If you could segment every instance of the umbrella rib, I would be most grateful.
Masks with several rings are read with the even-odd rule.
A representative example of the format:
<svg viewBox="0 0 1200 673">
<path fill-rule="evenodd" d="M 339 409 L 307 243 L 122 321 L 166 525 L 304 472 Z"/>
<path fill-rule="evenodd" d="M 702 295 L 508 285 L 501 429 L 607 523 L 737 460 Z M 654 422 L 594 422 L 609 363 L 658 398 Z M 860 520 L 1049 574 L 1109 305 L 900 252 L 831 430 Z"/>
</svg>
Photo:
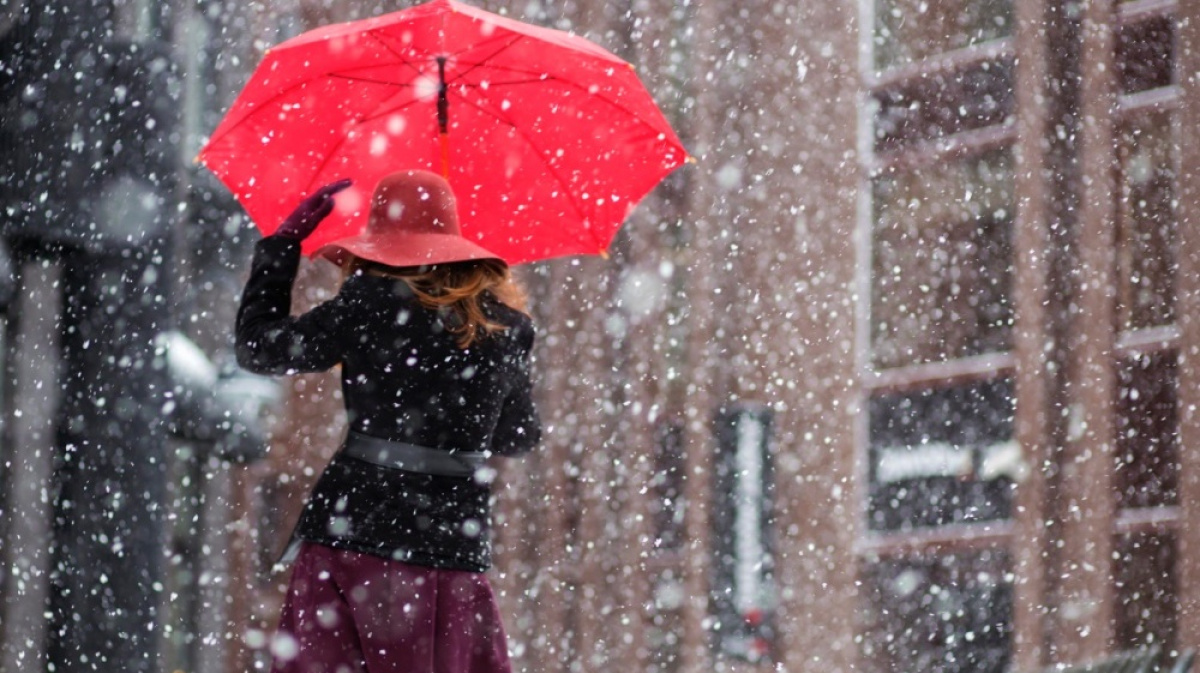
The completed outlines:
<svg viewBox="0 0 1200 673">
<path fill-rule="evenodd" d="M 264 101 L 257 104 L 258 109 L 265 108 L 294 90 L 312 84 L 316 78 L 295 83 L 279 91 Z M 370 32 L 364 33 L 381 44 L 385 49 L 391 53 L 405 65 L 420 73 L 420 69 L 395 50 L 387 42 Z M 405 86 L 390 82 L 369 80 L 364 78 L 356 79 L 351 76 L 343 74 L 344 71 L 335 71 L 322 75 L 326 77 L 339 78 L 367 83 L 395 86 Z M 210 137 L 206 145 L 211 146 L 235 129 L 231 128 L 218 136 Z M 245 117 L 254 116 L 254 111 Z"/>
<path fill-rule="evenodd" d="M 457 73 L 448 84 L 456 83 L 478 68 L 485 66 L 497 70 L 528 75 L 534 79 L 519 81 L 489 83 L 490 86 L 514 85 L 536 83 L 553 80 L 574 88 L 607 103 L 612 107 L 630 113 L 627 109 L 607 97 L 592 92 L 570 80 L 534 71 L 487 63 L 528 36 L 518 34 L 498 49 L 479 60 L 467 64 L 468 68 Z M 418 66 L 396 50 L 385 40 L 374 32 L 369 30 L 366 34 L 379 43 L 404 64 L 419 74 L 421 70 Z M 455 56 L 471 52 L 506 38 L 500 37 L 492 41 L 474 45 L 455 54 Z M 641 125 L 657 130 L 653 124 L 638 115 L 632 115 Z M 361 80 L 369 83 L 390 84 L 386 82 L 373 82 L 369 80 Z M 404 85 L 392 84 L 396 86 Z"/>
<path fill-rule="evenodd" d="M 380 44 L 389 52 L 398 59 L 400 63 L 410 68 L 418 74 L 421 74 L 421 68 L 411 61 L 401 53 L 395 49 L 390 44 L 374 31 L 369 31 L 363 33 Z"/>
<path fill-rule="evenodd" d="M 489 61 L 495 58 L 525 38 L 521 35 L 515 35 L 513 39 L 495 51 L 474 62 L 469 64 L 470 67 L 458 73 L 449 83 L 453 83 L 466 76 L 473 71 L 485 65 Z M 461 54 L 477 49 L 482 45 L 475 45 L 469 49 L 458 53 Z"/>
<path fill-rule="evenodd" d="M 293 90 L 307 86 L 314 83 L 315 79 L 311 79 L 295 83 L 282 89 L 262 102 L 255 104 L 256 109 L 252 110 L 243 117 L 234 127 L 227 130 L 218 136 L 217 135 L 211 136 L 206 146 L 211 146 L 234 130 L 248 119 L 255 116 L 261 111 L 292 92 Z"/>
<path fill-rule="evenodd" d="M 493 117 L 512 128 L 529 146 L 535 150 L 534 154 L 546 167 L 548 171 L 561 186 L 565 195 L 579 217 L 584 221 L 588 219 L 582 208 L 576 201 L 572 192 L 567 183 L 546 159 L 542 151 L 524 131 L 509 119 L 469 99 L 460 96 L 460 99 L 483 113 Z"/>
<path fill-rule="evenodd" d="M 306 192 L 311 190 L 323 170 L 335 156 L 338 149 L 345 144 L 349 139 L 349 134 L 342 134 L 336 143 L 326 151 L 325 155 L 317 169 L 312 173 L 312 177 L 306 187 Z M 351 123 L 356 126 L 363 122 L 363 116 Z"/>
<path fill-rule="evenodd" d="M 387 34 L 377 30 L 364 33 L 379 43 L 401 62 L 420 74 L 421 70 L 416 64 L 394 48 L 383 36 Z M 465 63 L 471 68 L 457 75 L 460 77 L 477 68 L 487 64 L 487 60 L 493 58 L 524 38 L 524 35 L 515 35 L 512 40 L 493 53 L 482 59 Z M 449 54 L 456 58 L 464 54 L 469 53 L 491 45 L 496 42 L 509 39 L 509 35 L 501 35 L 487 41 L 474 44 L 460 51 Z"/>
<path fill-rule="evenodd" d="M 371 113 L 362 117 L 355 122 L 356 125 L 366 123 L 380 118 L 386 115 L 394 113 L 403 110 L 420 102 L 422 102 L 416 99 L 411 99 L 400 105 L 377 112 Z"/>
<path fill-rule="evenodd" d="M 616 101 L 606 96 L 593 92 L 573 81 L 550 76 L 549 79 L 553 79 L 575 89 L 606 103 L 611 107 L 627 114 L 643 126 L 651 130 L 655 136 L 662 134 L 662 131 L 657 128 L 654 124 L 620 104 Z"/>
<path fill-rule="evenodd" d="M 574 81 L 553 75 L 507 66 L 479 62 L 472 65 L 472 69 L 485 65 L 495 70 L 500 70 L 512 73 L 529 75 L 533 79 L 527 80 L 517 80 L 506 82 L 489 82 L 488 86 L 495 86 L 529 84 L 535 84 L 553 80 L 575 89 L 604 102 L 614 108 L 629 114 L 641 124 L 657 132 L 658 130 L 656 126 L 642 117 L 633 113 L 614 100 L 600 94 L 592 92 Z M 471 70 L 466 70 L 454 78 L 455 82 Z M 461 83 L 459 86 L 468 86 Z M 480 86 L 476 84 L 472 86 Z"/>
<path fill-rule="evenodd" d="M 509 85 L 536 84 L 547 80 L 539 78 L 530 78 L 530 79 L 503 81 L 498 82 L 494 81 L 488 81 L 485 87 L 485 83 L 474 83 L 456 84 L 455 86 L 467 89 L 481 89 L 485 90 L 488 88 Z"/>
<path fill-rule="evenodd" d="M 554 78 L 557 76 L 542 72 L 506 65 L 502 65 L 483 62 L 473 62 L 469 64 L 472 70 L 478 67 L 486 66 L 494 70 L 498 71 L 528 75 L 532 77 L 541 79 Z M 465 75 L 468 70 L 461 73 Z"/>
<path fill-rule="evenodd" d="M 395 82 L 358 76 L 353 76 L 340 73 L 330 73 L 327 77 L 370 84 L 376 84 L 401 88 L 412 88 L 412 84 L 400 82 Z"/>
<path fill-rule="evenodd" d="M 478 42 L 470 45 L 456 52 L 449 53 L 448 55 L 457 58 L 464 54 L 479 50 L 505 40 L 512 39 L 509 43 L 501 47 L 501 49 L 486 58 L 491 58 L 512 46 L 512 44 L 524 38 L 526 36 L 515 34 L 502 34 L 487 40 Z"/>
<path fill-rule="evenodd" d="M 349 134 L 344 134 L 327 152 L 319 167 L 314 171 L 313 176 L 305 189 L 311 190 L 319 175 L 333 158 L 337 150 L 349 140 Z M 393 113 L 415 104 L 419 101 L 411 100 L 400 106 L 394 107 L 378 113 L 367 115 L 362 115 L 351 124 L 358 126 L 364 123 L 372 121 L 388 114 Z"/>
</svg>

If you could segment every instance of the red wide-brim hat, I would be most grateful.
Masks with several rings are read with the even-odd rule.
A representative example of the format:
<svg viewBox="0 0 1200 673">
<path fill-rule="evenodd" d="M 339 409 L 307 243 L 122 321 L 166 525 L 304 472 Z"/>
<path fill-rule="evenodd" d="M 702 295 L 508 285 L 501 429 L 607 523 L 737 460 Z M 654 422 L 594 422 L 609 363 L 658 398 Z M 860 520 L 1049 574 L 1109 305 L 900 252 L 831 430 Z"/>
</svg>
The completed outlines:
<svg viewBox="0 0 1200 673">
<path fill-rule="evenodd" d="M 504 260 L 497 255 L 462 236 L 458 221 L 456 201 L 448 182 L 436 173 L 415 169 L 391 174 L 383 178 L 375 188 L 367 224 L 358 234 L 334 240 L 315 252 L 341 266 L 348 258 L 347 253 L 366 260 L 393 267 L 427 266 L 455 262 L 488 259 Z"/>
</svg>

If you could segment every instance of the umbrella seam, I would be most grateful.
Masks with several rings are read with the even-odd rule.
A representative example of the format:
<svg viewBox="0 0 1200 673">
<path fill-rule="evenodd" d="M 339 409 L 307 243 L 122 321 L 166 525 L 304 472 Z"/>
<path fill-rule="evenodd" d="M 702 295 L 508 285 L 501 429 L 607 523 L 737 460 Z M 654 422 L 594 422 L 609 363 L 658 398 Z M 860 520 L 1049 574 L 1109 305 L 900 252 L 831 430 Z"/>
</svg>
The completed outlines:
<svg viewBox="0 0 1200 673">
<path fill-rule="evenodd" d="M 460 95 L 460 99 L 483 113 L 488 114 L 508 125 L 535 151 L 534 155 L 542 162 L 560 185 L 568 201 L 582 220 L 591 223 L 584 211 L 576 201 L 571 190 L 555 168 L 549 163 L 543 155 L 544 150 L 534 143 L 526 133 L 509 119 Z M 593 228 L 589 227 L 593 242 L 599 245 Z"/>
<path fill-rule="evenodd" d="M 457 52 L 442 51 L 458 60 L 464 54 L 475 52 L 502 39 L 513 38 L 508 43 L 502 46 L 497 50 L 479 59 L 465 62 L 466 69 L 455 73 L 453 79 L 447 81 L 447 85 L 456 83 L 481 66 L 513 73 L 525 74 L 537 79 L 532 81 L 542 81 L 547 78 L 558 79 L 556 76 L 529 70 L 489 63 L 488 62 L 520 42 L 527 39 L 526 35 L 514 34 L 514 35 L 499 37 L 492 41 L 476 44 Z M 369 31 L 364 33 L 381 44 L 404 64 L 421 74 L 420 69 L 394 48 L 384 37 L 386 33 L 379 31 Z M 389 64 L 381 64 L 373 67 L 381 67 Z"/>
<path fill-rule="evenodd" d="M 332 71 L 296 83 L 284 88 L 268 98 L 256 104 L 253 110 L 248 112 L 233 126 L 221 134 L 210 137 L 200 153 L 201 156 L 208 153 L 209 149 L 219 143 L 223 138 L 231 133 L 239 126 L 294 90 L 308 86 L 318 82 L 323 78 L 340 78 L 351 79 L 350 77 L 340 74 L 344 71 Z M 383 86 L 398 86 L 391 83 L 362 80 L 366 83 L 379 84 Z"/>
<path fill-rule="evenodd" d="M 482 67 L 490 60 L 495 58 L 509 49 L 519 42 L 523 40 L 525 36 L 517 35 L 510 41 L 499 49 L 493 52 L 482 59 L 469 64 L 469 68 L 458 73 L 454 79 L 456 81 L 466 76 L 476 69 Z M 474 45 L 472 48 L 458 54 L 467 53 L 485 45 Z"/>
<path fill-rule="evenodd" d="M 458 60 L 461 55 L 477 51 L 484 47 L 490 46 L 495 42 L 511 38 L 511 40 L 496 51 L 486 56 L 481 60 L 474 60 L 466 62 L 468 69 L 456 74 L 455 81 L 465 76 L 475 69 L 487 65 L 488 60 L 492 59 L 526 38 L 526 36 L 517 34 L 511 34 L 497 37 L 493 40 L 472 45 L 463 50 L 455 52 L 447 51 L 443 45 L 442 52 Z M 378 42 L 404 64 L 414 69 L 417 73 L 421 73 L 420 69 L 393 47 L 387 39 L 387 33 L 380 29 L 363 33 Z M 496 68 L 537 76 L 538 73 L 498 67 Z M 446 84 L 452 84 L 449 80 Z"/>
<path fill-rule="evenodd" d="M 442 51 L 445 55 L 457 58 L 463 54 L 488 46 L 502 40 L 508 39 L 514 35 L 511 30 L 506 34 L 497 36 L 489 40 L 474 44 L 460 51 L 454 52 L 447 51 L 443 45 Z M 386 32 L 386 27 L 363 32 L 382 44 L 391 52 L 403 60 L 405 58 L 385 39 L 391 36 Z M 516 35 L 517 38 L 524 38 L 527 36 L 521 35 Z"/>
<path fill-rule="evenodd" d="M 349 139 L 349 133 L 341 134 L 338 140 L 326 153 L 324 158 L 312 175 L 312 177 L 306 186 L 305 193 L 312 189 L 321 173 L 327 165 L 331 162 L 339 148 L 344 145 Z M 359 118 L 351 123 L 356 127 L 362 122 L 363 117 L 359 115 Z"/>
<path fill-rule="evenodd" d="M 408 107 L 423 102 L 415 98 L 407 101 L 403 104 L 398 106 L 388 108 L 378 112 L 373 112 L 358 119 L 354 124 L 358 125 L 377 120 L 386 115 L 403 110 Z"/>
<path fill-rule="evenodd" d="M 554 80 L 562 83 L 608 104 L 612 107 L 630 115 L 641 124 L 653 130 L 657 133 L 661 133 L 654 124 L 611 99 L 598 93 L 594 93 L 572 81 L 543 73 L 515 68 L 509 66 L 489 65 L 488 67 L 513 73 L 526 74 L 539 79 L 531 80 L 527 83 L 541 82 L 548 80 Z M 482 60 L 470 63 L 470 68 L 464 71 L 458 72 L 450 83 L 456 83 L 474 70 L 487 64 L 487 59 L 492 59 L 526 38 L 524 35 L 516 35 L 512 40 Z M 419 74 L 423 71 L 419 67 L 400 53 L 376 31 L 367 31 L 363 34 L 379 43 L 405 65 Z M 388 86 L 404 87 L 409 85 L 368 80 L 359 80 L 360 81 Z M 481 45 L 475 45 L 469 49 L 455 53 L 462 54 L 478 49 Z M 350 76 L 342 75 L 343 71 L 327 74 L 330 76 L 337 75 L 351 80 Z M 510 82 L 508 83 L 495 83 L 495 85 L 518 84 L 523 82 Z M 679 143 L 678 148 L 686 154 L 686 149 Z M 370 115 L 371 120 L 379 115 Z M 622 61 L 627 67 L 631 64 Z M 652 104 L 654 98 L 650 96 Z"/>
<path fill-rule="evenodd" d="M 423 74 L 418 65 L 411 61 L 393 47 L 389 42 L 384 39 L 374 31 L 367 31 L 363 34 L 374 40 L 383 46 L 387 51 L 391 53 L 399 60 L 401 64 L 405 65 L 412 69 L 418 74 Z M 380 64 L 383 65 L 391 65 L 389 64 Z"/>
<path fill-rule="evenodd" d="M 628 114 L 642 125 L 660 133 L 655 125 L 640 115 L 633 112 L 607 96 L 592 92 L 573 81 L 553 75 L 515 68 L 507 66 L 491 65 L 489 67 L 498 70 L 502 70 L 513 73 L 525 74 L 538 78 L 527 82 L 488 83 L 490 86 L 495 85 L 531 83 L 536 83 L 551 80 L 560 82 L 575 89 L 604 102 L 616 109 Z M 650 97 L 651 103 L 657 105 L 647 91 L 646 95 Z M 680 142 L 679 147 L 686 155 L 686 151 Z"/>
<path fill-rule="evenodd" d="M 355 82 L 359 82 L 404 88 L 411 88 L 414 86 L 410 83 L 394 82 L 383 80 L 372 79 L 364 77 L 348 75 L 340 73 L 330 73 L 327 77 L 342 79 Z"/>
<path fill-rule="evenodd" d="M 657 126 L 640 115 L 636 114 L 616 101 L 608 97 L 592 92 L 572 81 L 550 75 L 543 79 L 531 80 L 523 82 L 519 81 L 499 83 L 489 83 L 489 86 L 512 85 L 535 83 L 546 81 L 556 81 L 580 91 L 589 96 L 604 102 L 613 108 L 627 114 L 642 126 L 647 128 L 654 137 L 665 134 Z M 676 146 L 686 155 L 686 150 L 681 143 L 668 143 Z M 515 69 L 511 72 L 523 72 Z M 464 97 L 460 96 L 464 100 L 469 100 Z M 652 97 L 650 102 L 654 103 Z"/>
</svg>

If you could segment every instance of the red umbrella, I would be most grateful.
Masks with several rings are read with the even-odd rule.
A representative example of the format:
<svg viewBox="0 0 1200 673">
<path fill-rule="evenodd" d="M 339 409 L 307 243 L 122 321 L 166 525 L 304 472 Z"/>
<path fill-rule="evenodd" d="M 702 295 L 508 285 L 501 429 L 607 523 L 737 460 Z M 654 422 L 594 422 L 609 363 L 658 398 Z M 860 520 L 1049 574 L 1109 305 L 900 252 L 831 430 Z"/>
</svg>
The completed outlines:
<svg viewBox="0 0 1200 673">
<path fill-rule="evenodd" d="M 271 48 L 198 157 L 228 186 L 263 232 L 271 233 L 307 193 L 339 178 L 352 177 L 355 186 L 338 196 L 336 210 L 303 245 L 309 255 L 329 241 L 355 233 L 365 224 L 369 194 L 380 178 L 399 169 L 422 168 L 443 173 L 456 191 L 463 234 L 514 264 L 569 254 L 602 254 L 632 207 L 664 177 L 689 157 L 629 63 L 579 36 L 516 21 L 448 0 L 435 0 L 412 8 L 371 19 L 322 27 Z"/>
</svg>

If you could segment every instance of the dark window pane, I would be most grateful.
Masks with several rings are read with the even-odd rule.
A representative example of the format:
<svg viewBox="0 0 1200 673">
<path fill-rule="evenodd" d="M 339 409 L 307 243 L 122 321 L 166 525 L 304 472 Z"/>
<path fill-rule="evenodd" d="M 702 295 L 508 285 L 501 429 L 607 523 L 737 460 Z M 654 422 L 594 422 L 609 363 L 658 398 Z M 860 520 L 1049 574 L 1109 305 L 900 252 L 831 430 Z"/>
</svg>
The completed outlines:
<svg viewBox="0 0 1200 673">
<path fill-rule="evenodd" d="M 1144 355 L 1122 362 L 1118 372 L 1119 381 L 1117 429 L 1118 450 L 1116 479 L 1119 506 L 1129 508 L 1173 505 L 1178 503 L 1177 487 L 1179 447 L 1176 388 L 1176 354 L 1171 351 Z"/>
<path fill-rule="evenodd" d="M 1012 0 L 875 0 L 874 52 L 876 68 L 881 71 L 919 61 L 950 51 L 1012 35 Z"/>
<path fill-rule="evenodd" d="M 1173 81 L 1174 18 L 1167 16 L 1156 16 L 1120 27 L 1116 36 L 1116 53 L 1118 74 L 1122 91 L 1127 94 L 1171 85 Z"/>
<path fill-rule="evenodd" d="M 1156 534 L 1145 533 L 1123 536 L 1117 540 L 1117 554 L 1115 573 L 1117 584 L 1116 634 L 1118 649 L 1130 649 L 1158 644 L 1168 653 L 1175 647 L 1177 618 L 1176 579 L 1175 571 L 1177 554 L 1174 536 L 1168 533 Z"/>
<path fill-rule="evenodd" d="M 983 550 L 931 558 L 909 558 L 881 560 L 869 565 L 864 574 L 865 588 L 863 662 L 868 673 L 935 671 L 939 673 L 999 673 L 1006 670 L 1010 657 L 1012 606 L 1012 584 L 1007 553 L 1000 550 Z"/>
<path fill-rule="evenodd" d="M 1002 519 L 1010 517 L 1012 485 L 1023 468 L 1019 446 L 1012 439 L 1013 396 L 1011 379 L 1002 379 L 941 388 L 874 396 L 870 402 L 869 530 L 892 531 L 918 527 Z"/>
<path fill-rule="evenodd" d="M 873 358 L 876 367 L 883 368 L 938 361 L 1006 350 L 1010 347 L 1013 314 L 1010 299 L 1012 263 L 1013 174 L 1009 150 L 999 150 L 918 170 L 891 171 L 873 182 L 874 213 L 871 318 Z"/>
<path fill-rule="evenodd" d="M 682 444 L 683 428 L 681 423 L 669 423 L 658 428 L 656 441 L 655 470 L 650 483 L 653 496 L 650 502 L 651 515 L 655 524 L 655 546 L 662 549 L 674 550 L 681 547 L 684 536 L 683 521 L 685 510 L 683 498 L 684 490 L 685 466 Z"/>
<path fill-rule="evenodd" d="M 713 503 L 710 512 L 713 540 L 712 582 L 710 586 L 715 643 L 722 655 L 753 662 L 763 662 L 771 657 L 771 635 L 775 597 L 772 554 L 772 520 L 774 509 L 772 492 L 774 459 L 771 449 L 772 413 L 766 406 L 746 404 L 727 407 L 719 412 L 716 419 L 717 452 L 713 473 Z"/>
<path fill-rule="evenodd" d="M 1117 301 L 1122 329 L 1134 329 L 1170 324 L 1174 319 L 1177 230 L 1174 208 L 1175 194 L 1174 149 L 1170 114 L 1159 113 L 1145 116 L 1123 126 L 1120 137 L 1122 190 L 1118 209 L 1120 294 Z"/>
<path fill-rule="evenodd" d="M 1002 124 L 1013 114 L 1012 63 L 1006 59 L 972 64 L 960 70 L 917 76 L 875 91 L 874 96 L 878 106 L 875 118 L 875 148 L 877 152 L 896 151 L 916 143 L 939 139 L 947 135 Z"/>
</svg>

